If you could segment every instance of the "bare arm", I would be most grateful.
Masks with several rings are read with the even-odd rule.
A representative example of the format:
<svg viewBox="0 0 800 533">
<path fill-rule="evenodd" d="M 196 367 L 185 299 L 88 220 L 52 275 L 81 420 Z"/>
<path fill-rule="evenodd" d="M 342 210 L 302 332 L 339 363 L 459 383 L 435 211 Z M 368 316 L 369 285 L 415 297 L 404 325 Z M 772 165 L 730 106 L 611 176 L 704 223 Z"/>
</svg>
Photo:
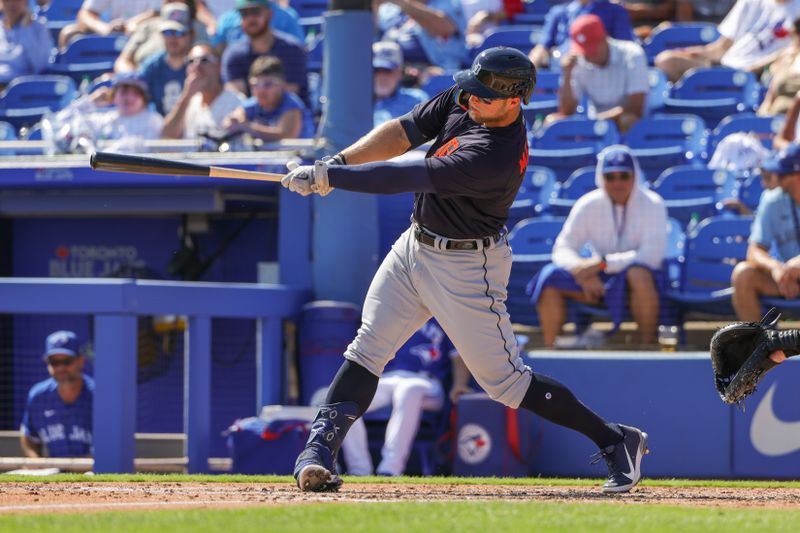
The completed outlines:
<svg viewBox="0 0 800 533">
<path fill-rule="evenodd" d="M 597 119 L 602 119 L 615 120 L 624 113 L 632 113 L 641 118 L 643 114 L 645 99 L 646 97 L 645 93 L 636 93 L 628 95 L 623 104 L 610 109 L 597 115 Z"/>
<path fill-rule="evenodd" d="M 21 434 L 20 437 L 20 444 L 24 457 L 31 458 L 37 458 L 42 457 L 43 451 L 41 443 L 37 443 L 31 440 L 27 435 Z"/>
<path fill-rule="evenodd" d="M 791 106 L 786 114 L 786 119 L 782 130 L 773 140 L 773 147 L 778 150 L 786 148 L 790 143 L 794 141 L 798 118 L 800 114 L 800 92 L 796 94 Z"/>
<path fill-rule="evenodd" d="M 456 33 L 457 28 L 453 21 L 445 14 L 440 11 L 432 9 L 423 3 L 413 0 L 391 0 L 397 5 L 410 17 L 418 23 L 422 28 L 435 37 L 446 38 Z"/>
<path fill-rule="evenodd" d="M 458 403 L 458 398 L 463 394 L 473 392 L 469 385 L 471 374 L 463 360 L 460 356 L 457 356 L 452 359 L 453 381 L 452 387 L 449 394 L 450 399 L 453 404 Z"/>
<path fill-rule="evenodd" d="M 280 118 L 277 125 L 273 126 L 265 125 L 250 121 L 246 119 L 243 108 L 239 108 L 226 118 L 226 123 L 228 123 L 228 132 L 234 132 L 239 131 L 248 133 L 252 136 L 267 141 L 275 141 L 287 138 L 297 138 L 302 128 L 302 112 L 298 109 L 292 109 L 283 114 Z"/>
<path fill-rule="evenodd" d="M 180 139 L 184 137 L 185 119 L 187 109 L 191 99 L 196 92 L 192 87 L 191 79 L 187 78 L 181 95 L 176 105 L 168 114 L 165 118 L 162 130 L 162 138 Z"/>
<path fill-rule="evenodd" d="M 571 80 L 573 69 L 577 61 L 577 57 L 569 53 L 562 61 L 562 72 L 563 80 L 561 86 L 558 91 L 559 105 L 559 113 L 566 115 L 572 115 L 577 111 L 578 102 L 573 93 L 571 84 Z"/>
<path fill-rule="evenodd" d="M 99 14 L 90 10 L 81 8 L 78 13 L 77 18 L 78 24 L 83 28 L 87 29 L 94 33 L 101 35 L 107 35 L 115 31 L 124 31 L 124 22 L 122 28 L 119 27 L 120 21 L 112 21 L 109 23 L 103 22 Z"/>
<path fill-rule="evenodd" d="M 342 151 L 348 165 L 353 165 L 379 161 L 384 161 L 405 153 L 412 146 L 399 120 L 393 119 L 377 127 L 358 140 L 354 144 Z"/>
<path fill-rule="evenodd" d="M 131 72 L 136 70 L 136 66 L 133 61 L 133 54 L 125 52 L 120 54 L 114 63 L 114 72 L 120 73 L 123 72 Z"/>
<path fill-rule="evenodd" d="M 217 22 L 214 16 L 207 7 L 205 0 L 197 0 L 196 5 L 196 19 L 202 23 L 206 27 L 208 35 L 210 36 L 215 34 Z"/>
<path fill-rule="evenodd" d="M 784 268 L 784 264 L 778 260 L 770 256 L 768 250 L 757 244 L 753 243 L 748 245 L 746 260 L 757 268 L 771 275 L 774 277 L 773 272 Z"/>
</svg>

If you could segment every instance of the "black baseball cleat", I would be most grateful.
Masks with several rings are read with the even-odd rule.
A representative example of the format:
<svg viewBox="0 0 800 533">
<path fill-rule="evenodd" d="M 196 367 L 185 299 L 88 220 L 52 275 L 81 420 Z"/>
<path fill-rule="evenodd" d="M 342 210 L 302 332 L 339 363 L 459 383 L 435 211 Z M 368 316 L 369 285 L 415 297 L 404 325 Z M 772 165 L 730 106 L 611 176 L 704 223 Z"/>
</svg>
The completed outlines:
<svg viewBox="0 0 800 533">
<path fill-rule="evenodd" d="M 606 447 L 593 456 L 592 465 L 602 458 L 607 462 L 609 473 L 608 480 L 602 485 L 602 493 L 621 493 L 630 491 L 640 481 L 641 475 L 640 465 L 643 455 L 649 453 L 648 444 L 648 434 L 636 428 L 618 424 L 624 435 L 623 440 L 616 444 Z"/>
<path fill-rule="evenodd" d="M 336 472 L 333 458 L 329 449 L 316 443 L 309 443 L 300 454 L 297 459 L 294 471 L 294 476 L 301 491 L 326 492 L 338 491 L 344 482 Z"/>
</svg>

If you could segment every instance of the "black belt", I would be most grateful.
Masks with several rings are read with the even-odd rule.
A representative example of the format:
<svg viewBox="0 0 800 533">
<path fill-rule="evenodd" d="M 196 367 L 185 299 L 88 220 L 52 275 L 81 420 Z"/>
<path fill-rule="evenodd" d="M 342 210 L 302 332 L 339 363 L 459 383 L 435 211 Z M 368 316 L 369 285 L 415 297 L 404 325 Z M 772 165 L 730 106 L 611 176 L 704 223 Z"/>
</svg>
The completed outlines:
<svg viewBox="0 0 800 533">
<path fill-rule="evenodd" d="M 479 250 L 481 247 L 486 248 L 499 241 L 504 235 L 504 233 L 497 233 L 491 236 L 472 240 L 457 240 L 442 238 L 444 242 L 444 249 L 451 250 Z M 428 246 L 436 247 L 436 242 L 437 236 L 428 232 L 420 226 L 414 226 L 414 235 L 417 241 Z"/>
</svg>

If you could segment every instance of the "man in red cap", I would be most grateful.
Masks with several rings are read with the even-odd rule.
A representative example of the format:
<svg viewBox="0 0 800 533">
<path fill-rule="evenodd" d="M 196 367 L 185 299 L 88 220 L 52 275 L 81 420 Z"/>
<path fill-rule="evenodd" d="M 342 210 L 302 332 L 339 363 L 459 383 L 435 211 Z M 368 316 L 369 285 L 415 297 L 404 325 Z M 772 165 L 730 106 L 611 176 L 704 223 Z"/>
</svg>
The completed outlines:
<svg viewBox="0 0 800 533">
<path fill-rule="evenodd" d="M 649 89 L 647 60 L 643 50 L 637 43 L 609 38 L 600 18 L 595 15 L 589 14 L 578 17 L 569 29 L 572 42 L 571 50 L 562 60 L 562 83 L 559 93 L 559 111 L 546 117 L 548 122 L 573 115 L 584 96 L 590 101 L 589 116 L 598 119 L 613 120 L 621 132 L 626 132 L 643 115 L 646 95 Z"/>
</svg>

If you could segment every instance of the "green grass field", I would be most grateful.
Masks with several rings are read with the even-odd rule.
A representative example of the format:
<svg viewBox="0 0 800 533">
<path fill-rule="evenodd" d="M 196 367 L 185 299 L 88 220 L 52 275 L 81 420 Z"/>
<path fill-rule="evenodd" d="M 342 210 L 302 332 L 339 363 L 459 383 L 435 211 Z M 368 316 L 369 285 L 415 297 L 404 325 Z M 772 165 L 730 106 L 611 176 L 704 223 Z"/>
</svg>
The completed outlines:
<svg viewBox="0 0 800 533">
<path fill-rule="evenodd" d="M 748 532 L 800 530 L 800 509 L 721 508 L 636 504 L 625 504 L 625 496 L 600 503 L 572 503 L 529 501 L 488 501 L 361 503 L 326 502 L 283 505 L 268 505 L 238 509 L 211 509 L 95 512 L 82 514 L 0 514 L 0 532 L 134 532 L 165 532 L 188 531 L 203 533 L 264 532 L 347 532 L 352 533 L 390 531 L 433 533 L 489 532 L 514 533 L 529 531 L 656 531 Z M 44 479 L 14 476 L 0 476 L 0 494 L 8 483 L 17 481 L 32 482 L 84 481 L 129 483 L 163 481 L 172 483 L 182 481 L 290 483 L 290 478 L 273 476 L 96 476 L 92 477 L 63 475 Z M 418 478 L 367 478 L 368 482 L 401 484 L 416 483 L 532 485 L 539 486 L 571 485 L 576 486 L 597 486 L 598 480 Z M 767 491 L 774 488 L 800 489 L 800 482 L 646 480 L 642 487 L 709 487 L 756 488 Z"/>
</svg>

